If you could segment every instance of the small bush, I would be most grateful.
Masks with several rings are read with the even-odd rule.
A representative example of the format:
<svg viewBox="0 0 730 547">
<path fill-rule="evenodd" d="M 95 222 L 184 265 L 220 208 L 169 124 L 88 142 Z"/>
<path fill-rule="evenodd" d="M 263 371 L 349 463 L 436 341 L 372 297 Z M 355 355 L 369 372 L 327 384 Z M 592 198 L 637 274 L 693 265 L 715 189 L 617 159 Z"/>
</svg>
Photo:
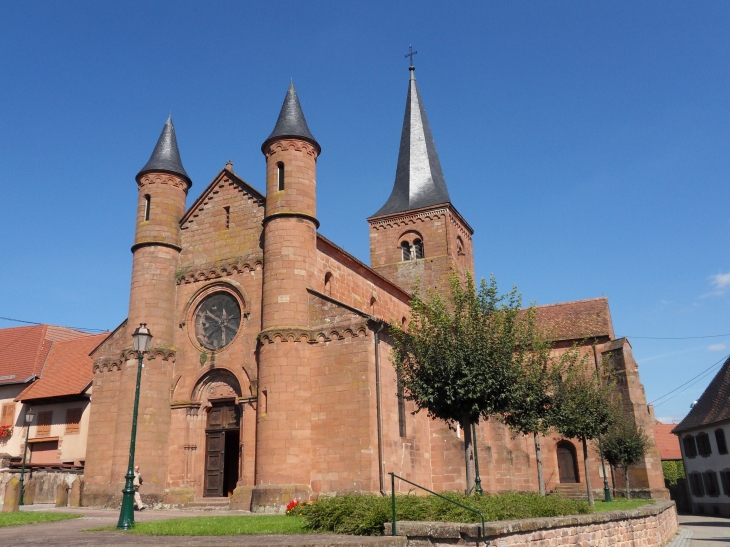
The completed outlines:
<svg viewBox="0 0 730 547">
<path fill-rule="evenodd" d="M 309 530 L 322 532 L 326 531 L 344 534 L 367 535 L 382 535 L 384 523 L 391 520 L 391 498 L 367 494 L 349 494 L 335 497 L 320 498 L 314 502 L 301 506 L 301 514 Z M 543 497 L 536 493 L 510 493 L 498 495 L 470 496 L 454 493 L 443 493 L 446 497 L 482 512 L 486 521 L 507 520 L 589 513 L 589 507 L 586 502 L 569 500 L 556 496 Z M 435 496 L 396 495 L 396 520 L 462 522 L 480 522 L 479 516 Z"/>
<path fill-rule="evenodd" d="M 666 481 L 672 486 L 676 485 L 678 479 L 685 478 L 685 472 L 682 460 L 671 460 L 667 461 L 662 461 L 663 474 Z"/>
</svg>

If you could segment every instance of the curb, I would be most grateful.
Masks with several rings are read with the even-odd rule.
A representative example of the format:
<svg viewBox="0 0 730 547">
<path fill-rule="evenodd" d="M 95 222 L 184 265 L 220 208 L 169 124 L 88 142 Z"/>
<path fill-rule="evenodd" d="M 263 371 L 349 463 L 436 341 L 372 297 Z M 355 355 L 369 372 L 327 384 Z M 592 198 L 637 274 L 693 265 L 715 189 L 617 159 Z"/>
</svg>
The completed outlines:
<svg viewBox="0 0 730 547">
<path fill-rule="evenodd" d="M 691 530 L 683 528 L 678 528 L 678 534 L 664 547 L 690 547 L 690 539 L 693 534 Z"/>
</svg>

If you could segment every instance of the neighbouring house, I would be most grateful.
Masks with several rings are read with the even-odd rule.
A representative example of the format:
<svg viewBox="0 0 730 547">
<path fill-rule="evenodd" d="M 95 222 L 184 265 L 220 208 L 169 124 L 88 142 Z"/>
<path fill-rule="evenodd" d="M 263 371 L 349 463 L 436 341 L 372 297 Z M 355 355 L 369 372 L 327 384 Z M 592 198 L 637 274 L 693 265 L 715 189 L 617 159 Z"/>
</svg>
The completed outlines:
<svg viewBox="0 0 730 547">
<path fill-rule="evenodd" d="M 671 431 L 679 437 L 684 466 L 691 498 L 692 509 L 694 513 L 726 516 L 730 517 L 730 455 L 728 449 L 728 438 L 730 434 L 730 359 L 728 359 L 714 378 L 685 418 Z"/>
<path fill-rule="evenodd" d="M 682 461 L 682 456 L 678 440 L 672 431 L 678 424 L 665 424 L 657 421 L 653 426 L 654 437 L 660 456 L 662 462 L 667 461 Z"/>
<path fill-rule="evenodd" d="M 33 467 L 50 466 L 83 467 L 86 456 L 86 444 L 93 363 L 89 354 L 108 334 L 91 335 L 74 329 L 49 325 L 0 329 L 0 452 L 8 455 L 12 466 L 18 466 L 23 456 L 27 436 L 28 440 L 27 463 Z M 34 418 L 27 432 L 25 414 L 31 409 Z"/>
</svg>

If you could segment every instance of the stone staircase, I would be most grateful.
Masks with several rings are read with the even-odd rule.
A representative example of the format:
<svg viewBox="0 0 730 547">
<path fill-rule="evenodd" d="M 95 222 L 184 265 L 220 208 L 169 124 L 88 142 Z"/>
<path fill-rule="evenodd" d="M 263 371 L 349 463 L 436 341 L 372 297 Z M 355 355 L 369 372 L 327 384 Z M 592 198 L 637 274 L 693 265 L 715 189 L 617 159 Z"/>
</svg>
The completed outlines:
<svg viewBox="0 0 730 547">
<path fill-rule="evenodd" d="M 204 511 L 225 511 L 230 510 L 230 499 L 227 497 L 211 497 L 209 498 L 205 498 L 186 504 L 186 509 Z"/>
<path fill-rule="evenodd" d="M 576 483 L 574 484 L 560 484 L 550 493 L 560 495 L 565 498 L 573 500 L 587 501 L 587 494 L 585 485 Z"/>
</svg>

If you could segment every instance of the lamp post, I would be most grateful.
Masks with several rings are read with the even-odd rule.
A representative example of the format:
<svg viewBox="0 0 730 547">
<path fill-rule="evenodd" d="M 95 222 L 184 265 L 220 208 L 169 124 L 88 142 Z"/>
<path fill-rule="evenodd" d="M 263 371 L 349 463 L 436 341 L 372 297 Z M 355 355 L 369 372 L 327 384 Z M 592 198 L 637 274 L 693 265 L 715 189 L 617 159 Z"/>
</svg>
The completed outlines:
<svg viewBox="0 0 730 547">
<path fill-rule="evenodd" d="M 603 474 L 604 492 L 604 502 L 612 502 L 610 490 L 608 485 L 606 473 L 605 462 L 602 447 L 601 435 L 598 438 L 599 449 L 602 467 Z"/>
<path fill-rule="evenodd" d="M 484 494 L 481 484 L 481 480 L 479 472 L 478 458 L 477 449 L 476 428 L 476 424 L 472 422 L 472 440 L 474 449 L 475 467 L 475 476 L 476 474 L 475 483 L 475 492 L 480 495 Z"/>
<path fill-rule="evenodd" d="M 134 477 L 134 461 L 138 410 L 140 390 L 141 376 L 143 365 L 143 356 L 149 349 L 152 336 L 145 323 L 142 323 L 135 331 L 132 336 L 134 341 L 134 349 L 137 353 L 138 359 L 138 368 L 137 372 L 135 396 L 132 419 L 131 439 L 130 444 L 128 470 L 125 477 L 126 481 L 123 491 L 122 505 L 117 529 L 128 530 L 134 527 L 134 495 L 135 491 L 133 483 Z"/>
<path fill-rule="evenodd" d="M 26 460 L 28 443 L 29 433 L 30 426 L 34 418 L 34 414 L 30 408 L 25 412 L 26 434 L 26 440 L 24 448 L 24 452 L 22 466 L 20 482 L 20 488 L 19 505 L 24 505 L 24 479 Z"/>
</svg>

